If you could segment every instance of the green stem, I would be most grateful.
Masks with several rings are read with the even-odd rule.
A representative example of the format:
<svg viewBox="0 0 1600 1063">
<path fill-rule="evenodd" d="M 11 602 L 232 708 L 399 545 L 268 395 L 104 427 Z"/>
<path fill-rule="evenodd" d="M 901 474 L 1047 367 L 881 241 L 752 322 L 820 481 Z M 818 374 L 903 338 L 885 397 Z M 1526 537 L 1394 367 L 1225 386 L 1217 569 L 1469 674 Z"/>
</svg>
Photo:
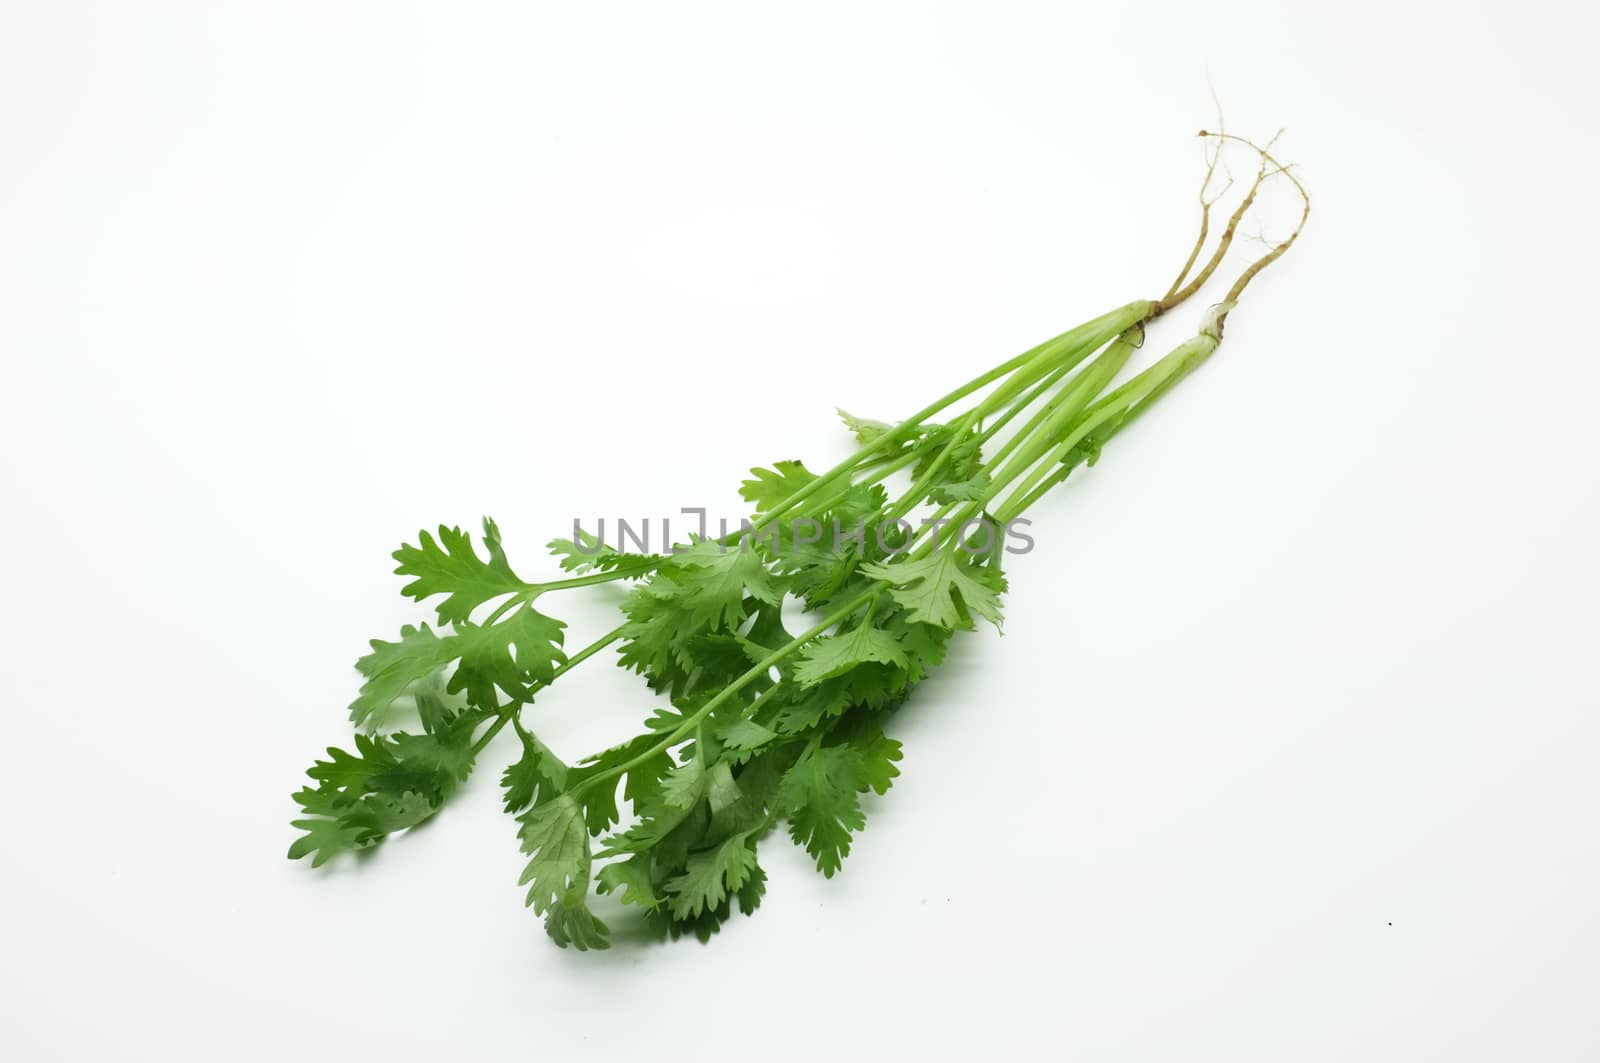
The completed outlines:
<svg viewBox="0 0 1600 1063">
<path fill-rule="evenodd" d="M 910 551 L 910 558 L 919 558 L 936 548 L 940 537 L 937 522 L 942 521 L 958 529 L 964 522 L 982 514 L 985 505 L 1012 481 L 1023 474 L 1042 454 L 1055 445 L 1052 436 L 1068 425 L 1115 376 L 1136 347 L 1131 329 L 1126 331 L 1057 395 L 1037 412 L 988 463 L 989 467 L 999 469 L 982 499 L 968 503 L 946 503 L 913 534 L 913 545 L 926 532 L 931 532 L 927 541 Z M 991 433 L 1036 401 L 1052 384 L 1060 381 L 1074 366 L 1070 364 L 1055 369 L 1039 387 L 1015 402 L 1000 421 L 989 429 Z M 914 486 L 896 505 L 897 510 L 915 505 L 922 496 Z M 1009 463 L 1001 464 L 1013 451 L 1028 443 L 1030 448 Z"/>
<path fill-rule="evenodd" d="M 1027 442 L 992 477 L 991 485 L 985 493 L 984 502 L 994 499 L 1007 485 L 1033 467 L 1040 457 L 1055 447 L 1061 433 L 1069 427 L 1121 370 L 1136 348 L 1136 338 L 1129 331 L 1112 343 L 1102 355 L 1075 377 L 1046 415 L 1025 429 Z"/>
<path fill-rule="evenodd" d="M 502 709 L 500 713 L 492 724 L 474 744 L 471 751 L 474 757 L 480 753 L 516 715 L 515 711 L 508 713 Z M 515 708 L 517 703 L 512 703 L 511 707 Z"/>
<path fill-rule="evenodd" d="M 1016 415 L 1018 402 L 1025 407 L 1039 392 L 1020 400 L 1018 396 L 1041 378 L 1059 377 L 1072 369 L 1097 348 L 1080 347 L 1067 359 L 1055 366 L 1044 363 L 1024 367 L 953 426 L 939 454 L 906 495 L 887 512 L 886 518 L 892 520 L 905 515 L 919 502 L 953 452 L 958 441 L 980 417 L 1010 407 L 1010 415 Z M 1137 345 L 1128 338 L 1133 331 L 1143 331 L 1136 324 L 1126 331 L 1064 390 L 1062 396 L 1046 407 L 1002 450 L 1002 455 L 1021 438 L 1028 438 L 1041 424 L 1046 433 L 1073 415 L 1108 383 Z M 1051 414 L 1053 407 L 1068 400 L 1073 402 L 1067 409 Z"/>
<path fill-rule="evenodd" d="M 541 583 L 531 585 L 536 591 L 535 597 L 539 593 L 572 589 L 612 582 L 622 578 L 626 578 L 626 574 L 618 571 L 592 573 L 588 575 Z"/>
<path fill-rule="evenodd" d="M 1061 381 L 1074 367 L 1070 365 L 1062 365 L 1055 369 L 1030 392 L 1012 404 L 1009 409 L 993 420 L 977 439 L 980 447 L 996 435 L 1026 409 L 1032 406 L 1038 399 Z M 1010 451 L 1006 448 L 1014 444 L 1007 443 L 996 456 L 1002 456 Z M 996 463 L 992 457 L 989 464 Z"/>
<path fill-rule="evenodd" d="M 553 672 L 551 682 L 563 675 L 602 649 L 621 638 L 626 624 L 618 626 L 584 647 L 569 658 Z"/>
<path fill-rule="evenodd" d="M 1210 357 L 1219 343 L 1215 336 L 1203 333 L 1190 339 L 1087 410 L 1064 438 L 1040 455 L 1046 459 L 1042 468 L 1048 470 L 1065 459 L 1076 446 L 1103 425 L 1111 424 L 1111 429 L 1100 438 L 1103 443 Z M 1052 479 L 1040 485 L 1032 477 L 993 512 L 1000 523 L 1014 519 L 1042 497 L 1044 492 L 1064 475 L 1058 470 Z"/>
<path fill-rule="evenodd" d="M 1017 399 L 976 437 L 980 447 L 1006 427 L 1018 415 L 1033 404 L 1073 368 L 1072 364 L 1060 365 L 1025 395 Z M 870 480 L 863 480 L 850 484 L 821 503 L 813 503 L 813 509 L 823 513 L 857 483 L 881 483 L 890 476 L 921 459 L 923 455 L 920 449 L 913 447 L 898 455 L 887 455 L 878 461 L 859 465 L 855 472 L 878 465 Z M 897 505 L 905 500 L 913 491 L 896 500 Z M 731 534 L 724 539 L 733 540 L 737 535 Z M 952 508 L 954 503 L 945 508 Z"/>
<path fill-rule="evenodd" d="M 1078 326 L 1047 341 L 977 377 L 925 407 L 797 491 L 760 519 L 755 526 L 758 531 L 852 471 L 863 459 L 907 440 L 924 421 L 952 404 L 1009 374 L 1035 363 L 1064 356 L 1073 365 L 1112 337 L 1147 317 L 1153 304 L 1146 300 L 1138 300 Z"/>
<path fill-rule="evenodd" d="M 530 694 L 547 688 L 558 679 L 599 651 L 622 637 L 624 625 L 619 625 L 568 658 L 553 671 L 549 680 L 535 685 Z M 527 702 L 514 701 L 499 708 L 497 718 L 473 745 L 472 752 L 474 756 L 481 752 L 508 723 L 516 720 L 520 731 L 520 711 Z"/>
<path fill-rule="evenodd" d="M 526 592 L 519 592 L 496 608 L 486 619 L 482 626 L 487 627 L 492 626 L 512 608 L 527 603 L 530 599 L 526 596 Z"/>
<path fill-rule="evenodd" d="M 1058 427 L 1064 418 L 1057 416 L 1064 403 L 1075 403 L 1083 395 L 1094 366 L 1082 371 L 1053 398 L 1036 412 L 990 459 L 988 463 L 991 469 L 1000 470 L 1006 467 L 1002 463 L 1018 448 L 1037 437 L 1041 426 Z M 1097 364 L 1109 356 L 1113 356 L 1116 343 L 1097 359 Z M 1087 398 L 1092 399 L 1095 395 L 1089 394 Z"/>
</svg>

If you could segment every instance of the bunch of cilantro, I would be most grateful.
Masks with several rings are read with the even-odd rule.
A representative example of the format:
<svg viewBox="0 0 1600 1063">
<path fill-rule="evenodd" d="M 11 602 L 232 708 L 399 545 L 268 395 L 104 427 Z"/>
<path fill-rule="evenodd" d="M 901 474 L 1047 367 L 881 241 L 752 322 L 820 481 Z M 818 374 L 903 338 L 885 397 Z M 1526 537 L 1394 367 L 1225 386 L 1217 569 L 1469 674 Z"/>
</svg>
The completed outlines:
<svg viewBox="0 0 1600 1063">
<path fill-rule="evenodd" d="M 1261 167 L 1210 258 L 1192 278 L 1213 202 L 1202 189 L 1202 233 L 1185 268 L 1162 299 L 1134 301 L 1076 327 L 975 378 L 895 425 L 844 416 L 859 449 L 825 473 L 793 461 L 755 470 L 740 492 L 755 512 L 736 533 L 684 542 L 661 554 L 625 553 L 582 533 L 550 543 L 564 577 L 529 583 L 511 567 L 496 524 L 485 519 L 480 538 L 446 526 L 394 552 L 407 597 L 432 601 L 437 623 L 404 627 L 395 641 L 375 640 L 356 666 L 365 680 L 349 712 L 358 730 L 351 750 L 332 749 L 309 769 L 290 855 L 319 865 L 341 853 L 369 847 L 430 817 L 466 782 L 482 749 L 509 728 L 521 751 L 501 779 L 505 810 L 516 817 L 527 863 L 521 882 L 553 941 L 583 949 L 607 947 L 610 928 L 591 910 L 594 893 L 611 895 L 664 935 L 709 937 L 736 909 L 751 914 L 766 892 L 759 849 L 781 825 L 827 877 L 837 872 L 866 821 L 867 794 L 884 795 L 900 772 L 901 746 L 884 729 L 918 683 L 941 663 L 954 633 L 1001 620 L 1005 529 L 1076 469 L 1094 464 L 1105 444 L 1217 350 L 1226 316 L 1251 278 L 1295 242 L 1301 227 L 1246 269 L 1197 334 L 1117 387 L 1114 382 L 1143 340 L 1145 325 L 1192 295 L 1214 272 L 1262 182 L 1287 170 L 1257 146 Z M 528 717 L 539 692 L 606 649 L 665 701 L 630 741 L 569 763 L 539 740 Z M 586 647 L 567 652 L 563 623 L 543 610 L 551 594 L 618 580 L 631 582 L 619 625 Z M 785 601 L 801 602 L 809 625 L 794 631 L 785 620 Z M 402 713 L 418 722 L 414 730 L 395 729 Z"/>
</svg>

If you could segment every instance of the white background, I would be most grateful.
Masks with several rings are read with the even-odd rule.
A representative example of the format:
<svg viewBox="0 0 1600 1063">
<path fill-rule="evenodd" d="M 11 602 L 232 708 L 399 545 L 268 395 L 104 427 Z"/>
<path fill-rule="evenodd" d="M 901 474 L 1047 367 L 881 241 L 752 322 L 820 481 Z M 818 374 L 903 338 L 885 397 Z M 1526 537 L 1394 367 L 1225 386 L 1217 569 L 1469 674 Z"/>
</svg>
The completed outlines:
<svg viewBox="0 0 1600 1063">
<path fill-rule="evenodd" d="M 0 893 L 0 1051 L 12 1059 L 921 1058 L 981 1053 L 1092 1060 L 1593 1060 L 1600 1054 L 1600 861 L 1596 833 L 1597 355 L 1586 324 L 1597 278 L 1592 15 L 1573 4 L 1101 4 L 766 4 L 12 3 L 0 15 L 0 394 L 6 819 Z M 845 453 L 832 406 L 892 418 L 1053 332 L 1131 298 L 1158 296 L 1188 248 L 1213 85 L 1233 130 L 1283 139 L 1317 199 L 1305 240 L 1251 290 L 1215 360 L 1036 513 L 1039 550 L 1013 562 L 1006 635 L 968 636 L 896 724 L 905 772 L 831 883 L 779 836 L 762 850 L 773 879 L 764 909 L 713 941 L 576 954 L 551 947 L 515 885 L 522 862 L 494 786 L 505 745 L 439 820 L 355 867 L 290 864 L 289 792 L 324 745 L 346 741 L 356 655 L 426 611 L 401 600 L 387 553 L 422 526 L 495 515 L 525 576 L 553 570 L 540 547 L 578 515 L 657 516 L 693 504 L 738 517 L 737 483 L 748 465 Z M 652 704 L 636 677 L 595 662 L 542 699 L 531 720 L 555 749 L 574 757 L 628 734 Z M 612 623 L 613 596 L 561 602 L 576 646 Z M 1148 357 L 1188 336 L 1220 284 L 1153 332 Z M 1294 216 L 1280 193 L 1258 219 L 1270 239 Z"/>
</svg>

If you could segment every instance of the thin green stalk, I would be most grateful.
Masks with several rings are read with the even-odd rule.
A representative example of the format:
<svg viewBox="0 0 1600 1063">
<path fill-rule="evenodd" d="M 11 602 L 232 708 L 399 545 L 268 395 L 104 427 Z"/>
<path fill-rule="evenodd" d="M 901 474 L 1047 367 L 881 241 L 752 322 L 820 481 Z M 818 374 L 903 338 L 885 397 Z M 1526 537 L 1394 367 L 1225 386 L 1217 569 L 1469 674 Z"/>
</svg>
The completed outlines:
<svg viewBox="0 0 1600 1063">
<path fill-rule="evenodd" d="M 1008 468 L 1002 464 L 1016 449 L 1029 441 L 1036 438 L 1042 426 L 1058 427 L 1066 419 L 1058 415 L 1064 403 L 1078 404 L 1081 398 L 1092 399 L 1105 387 L 1103 383 L 1091 392 L 1085 392 L 1085 388 L 1093 382 L 1092 366 L 1081 371 L 1062 389 L 1061 393 L 1049 401 L 990 458 L 988 465 L 994 469 Z M 1120 355 L 1119 370 L 1131 351 L 1131 346 L 1127 353 L 1112 353 L 1120 344 L 1114 343 L 1094 364 L 1099 363 L 1109 355 L 1115 358 Z"/>
<path fill-rule="evenodd" d="M 622 637 L 625 625 L 619 625 L 567 658 L 561 665 L 554 669 L 549 680 L 536 686 L 533 693 L 546 689 L 558 679 L 599 651 Z M 509 722 L 516 720 L 520 729 L 520 712 L 526 701 L 513 701 L 500 709 L 497 718 L 473 745 L 471 752 L 475 755 L 481 752 L 505 726 Z"/>
<path fill-rule="evenodd" d="M 993 476 L 991 485 L 985 494 L 985 502 L 996 497 L 1005 486 L 1032 466 L 1039 456 L 1108 385 L 1121 370 L 1136 348 L 1136 343 L 1125 334 L 1111 344 L 1102 356 L 1076 376 L 1059 399 L 1037 423 L 1025 429 L 1024 444 Z"/>
<path fill-rule="evenodd" d="M 1055 337 L 975 378 L 920 410 L 793 494 L 755 523 L 757 532 L 851 471 L 866 457 L 906 441 L 924 421 L 952 404 L 1011 373 L 1040 360 L 1058 356 L 1065 352 L 1068 359 L 1079 361 L 1108 340 L 1148 315 L 1152 304 L 1147 300 L 1138 300 L 1094 319 Z"/>
<path fill-rule="evenodd" d="M 490 726 L 472 746 L 471 752 L 474 757 L 482 752 L 507 724 L 515 714 L 502 711 Z"/>
<path fill-rule="evenodd" d="M 625 574 L 612 571 L 592 573 L 587 575 L 533 585 L 539 593 L 564 590 L 592 586 L 614 581 L 620 578 L 625 578 Z"/>
<path fill-rule="evenodd" d="M 1023 477 L 1018 493 L 1024 493 L 1050 472 L 1050 464 L 1037 464 L 1039 457 L 1055 449 L 1061 434 L 1069 429 L 1088 406 L 1111 382 L 1125 365 L 1135 348 L 1132 342 L 1120 339 L 1108 349 L 1106 354 L 1082 374 L 1072 396 L 1064 401 L 1041 428 L 1036 439 L 1031 439 L 1028 447 L 1013 457 L 1009 465 L 999 474 L 985 496 L 985 501 L 998 497 L 1000 491 L 1015 478 Z"/>
<path fill-rule="evenodd" d="M 1069 365 L 1063 365 L 1058 367 L 1034 387 L 1031 391 L 1011 404 L 1009 408 L 991 421 L 978 437 L 978 443 L 980 447 L 994 437 L 1026 409 L 1030 407 L 1060 382 L 1074 367 Z"/>
<path fill-rule="evenodd" d="M 606 571 L 554 581 L 525 584 L 524 589 L 515 593 L 493 611 L 483 622 L 483 627 L 492 626 L 515 607 L 532 602 L 545 592 L 566 590 L 598 585 L 630 577 L 629 573 L 621 571 Z"/>
<path fill-rule="evenodd" d="M 1073 352 L 1076 356 L 1057 366 L 1051 366 L 1047 363 L 1031 364 L 1020 369 L 994 393 L 975 406 L 949 427 L 948 433 L 937 454 L 904 497 L 887 511 L 886 518 L 892 520 L 902 517 L 924 496 L 952 455 L 956 446 L 965 434 L 985 415 L 1006 408 L 1043 376 L 1049 376 L 1062 369 L 1070 369 L 1090 353 L 1093 347 Z"/>
<path fill-rule="evenodd" d="M 1041 468 L 1047 470 L 1065 459 L 1074 447 L 1092 434 L 1096 428 L 1113 421 L 1145 402 L 1164 393 L 1205 361 L 1216 348 L 1218 341 L 1215 336 L 1203 333 L 1182 344 L 1149 368 L 1135 377 L 1085 414 L 1065 437 L 1040 456 L 1046 458 Z M 1024 483 L 994 510 L 996 519 L 1003 523 L 1015 518 L 1036 501 L 1051 484 Z"/>
</svg>

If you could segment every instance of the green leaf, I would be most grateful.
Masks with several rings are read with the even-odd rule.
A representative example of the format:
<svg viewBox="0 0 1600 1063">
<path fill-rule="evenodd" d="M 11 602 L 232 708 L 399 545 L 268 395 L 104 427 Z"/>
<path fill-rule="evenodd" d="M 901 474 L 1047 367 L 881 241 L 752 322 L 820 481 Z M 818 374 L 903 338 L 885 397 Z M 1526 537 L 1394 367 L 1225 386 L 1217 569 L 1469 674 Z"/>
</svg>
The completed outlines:
<svg viewBox="0 0 1600 1063">
<path fill-rule="evenodd" d="M 845 677 L 837 677 L 808 688 L 792 687 L 792 690 L 779 691 L 775 696 L 782 697 L 770 722 L 782 734 L 796 734 L 816 726 L 827 718 L 842 714 L 849 705 L 851 698 L 850 685 Z"/>
<path fill-rule="evenodd" d="M 754 506 L 757 513 L 770 512 L 817 477 L 798 460 L 776 461 L 772 469 L 752 468 L 754 478 L 742 481 L 740 495 Z"/>
<path fill-rule="evenodd" d="M 869 788 L 880 795 L 885 794 L 900 773 L 896 765 L 903 757 L 901 742 L 885 737 L 880 729 L 874 725 L 863 729 L 849 740 L 851 746 L 860 756 L 860 774 L 859 779 L 862 789 Z"/>
<path fill-rule="evenodd" d="M 982 499 L 991 486 L 991 479 L 987 470 L 981 470 L 968 479 L 941 483 L 933 487 L 929 493 L 929 497 L 934 503 L 945 504 L 967 501 L 976 501 Z"/>
<path fill-rule="evenodd" d="M 391 555 L 400 563 L 395 574 L 414 577 L 401 591 L 418 602 L 441 593 L 447 597 L 437 604 L 436 611 L 442 623 L 459 624 L 468 620 L 473 610 L 485 602 L 505 594 L 521 592 L 529 588 L 511 569 L 502 549 L 498 527 L 487 516 L 483 520 L 483 539 L 489 558 L 486 562 L 474 550 L 470 535 L 459 528 L 440 525 L 437 540 L 425 530 L 419 533 L 419 546 L 403 545 Z"/>
<path fill-rule="evenodd" d="M 664 559 L 661 555 L 625 553 L 607 545 L 597 536 L 575 525 L 573 537 L 552 539 L 547 545 L 550 552 L 559 558 L 559 566 L 563 571 L 580 574 L 594 572 L 616 572 L 629 579 L 642 577 L 657 568 Z"/>
<path fill-rule="evenodd" d="M 799 662 L 794 669 L 794 678 L 803 687 L 811 687 L 826 679 L 840 675 L 862 664 L 873 662 L 904 668 L 908 662 L 907 655 L 893 635 L 866 622 L 847 632 L 817 639 L 799 651 Z"/>
<path fill-rule="evenodd" d="M 911 620 L 905 612 L 897 610 L 890 616 L 885 625 L 895 636 L 899 644 L 907 654 L 909 663 L 906 675 L 909 682 L 919 682 L 943 662 L 951 635 L 951 630 Z"/>
<path fill-rule="evenodd" d="M 1065 471 L 1070 471 L 1078 465 L 1082 464 L 1088 467 L 1093 467 L 1099 460 L 1102 450 L 1102 442 L 1092 435 L 1081 440 L 1070 449 L 1067 454 L 1062 457 L 1062 464 L 1067 467 Z"/>
<path fill-rule="evenodd" d="M 673 765 L 672 757 L 664 751 L 635 762 L 637 757 L 642 755 L 642 751 L 627 758 L 628 762 L 634 762 L 625 775 L 623 795 L 636 809 L 657 798 L 660 792 L 663 778 Z"/>
<path fill-rule="evenodd" d="M 847 429 L 853 433 L 858 441 L 863 445 L 870 444 L 891 430 L 892 426 L 882 421 L 858 418 L 839 408 L 837 412 Z"/>
<path fill-rule="evenodd" d="M 564 948 L 570 945 L 581 951 L 609 949 L 609 927 L 595 916 L 587 905 L 586 892 L 565 894 L 552 904 L 545 921 L 546 932 L 557 945 Z"/>
<path fill-rule="evenodd" d="M 365 845 L 363 829 L 348 822 L 330 807 L 322 806 L 325 815 L 310 816 L 292 821 L 291 826 L 305 833 L 291 844 L 287 854 L 290 859 L 300 859 L 310 854 L 312 867 L 320 867 L 338 853 L 360 848 Z M 314 794 L 314 790 L 301 793 Z"/>
<path fill-rule="evenodd" d="M 717 624 L 732 629 L 742 623 L 747 615 L 745 600 L 747 595 L 771 605 L 781 605 L 782 591 L 756 552 L 743 542 L 725 547 L 712 541 L 702 541 L 676 556 L 664 586 L 660 577 L 649 585 L 651 592 L 670 599 L 684 611 L 690 624 Z"/>
<path fill-rule="evenodd" d="M 425 731 L 434 732 L 447 724 L 453 713 L 459 710 L 459 706 L 453 706 L 446 696 L 446 681 L 441 668 L 413 685 L 411 691 L 420 721 Z"/>
<path fill-rule="evenodd" d="M 474 766 L 473 737 L 476 728 L 486 717 L 485 713 L 473 710 L 461 713 L 445 721 L 432 732 L 419 735 L 399 733 L 392 736 L 391 741 L 395 756 L 403 767 L 410 770 L 431 772 L 436 778 L 434 792 L 440 800 L 449 796 L 456 786 L 466 780 Z"/>
<path fill-rule="evenodd" d="M 650 873 L 651 858 L 648 852 L 641 852 L 607 865 L 597 875 L 597 891 L 603 894 L 618 893 L 621 903 L 639 906 L 651 911 L 663 903 L 657 894 Z"/>
<path fill-rule="evenodd" d="M 735 804 L 740 798 L 740 790 L 731 773 L 730 764 L 725 760 L 719 760 L 706 772 L 705 794 L 711 811 L 714 815 Z"/>
<path fill-rule="evenodd" d="M 438 809 L 424 794 L 407 791 L 396 793 L 374 793 L 360 802 L 347 818 L 349 822 L 366 828 L 368 839 L 373 842 L 416 825 L 429 818 Z"/>
<path fill-rule="evenodd" d="M 420 712 L 436 719 L 442 706 L 431 700 L 435 673 L 457 658 L 461 662 L 445 688 L 450 694 L 464 692 L 475 707 L 491 709 L 498 705 L 497 688 L 517 702 L 530 699 L 532 685 L 550 682 L 556 666 L 566 660 L 562 649 L 564 622 L 545 616 L 526 603 L 492 626 L 458 623 L 456 633 L 442 638 L 426 625 L 402 628 L 400 642 L 371 641 L 372 651 L 357 662 L 357 668 L 367 679 L 350 711 L 353 722 L 374 731 L 385 722 L 398 699 L 414 694 Z"/>
<path fill-rule="evenodd" d="M 735 893 L 741 912 L 747 916 L 752 915 L 759 906 L 766 892 L 767 877 L 761 866 L 757 865 L 752 868 L 746 881 Z"/>
<path fill-rule="evenodd" d="M 565 784 L 570 790 L 582 786 L 589 780 L 627 767 L 622 788 L 623 795 L 636 809 L 655 799 L 661 788 L 661 780 L 674 766 L 672 758 L 666 751 L 652 752 L 660 736 L 646 733 L 589 758 L 570 771 Z M 588 828 L 592 834 L 599 834 L 618 821 L 619 812 L 616 800 L 617 779 L 589 788 L 585 795 L 585 811 Z"/>
<path fill-rule="evenodd" d="M 741 761 L 746 760 L 754 752 L 779 737 L 776 732 L 749 719 L 742 717 L 717 728 L 716 735 L 735 759 Z"/>
<path fill-rule="evenodd" d="M 358 751 L 354 754 L 335 747 L 328 747 L 327 752 L 331 759 L 327 761 L 316 761 L 307 772 L 308 776 L 321 784 L 323 790 L 341 790 L 357 795 L 367 791 L 369 778 L 377 771 L 394 766 L 396 762 L 387 742 L 357 733 L 354 739 Z"/>
<path fill-rule="evenodd" d="M 696 673 L 693 689 L 717 688 L 729 684 L 750 668 L 752 662 L 748 655 L 748 644 L 736 634 L 720 632 L 715 634 L 701 634 L 686 640 L 679 655 L 686 667 L 693 669 Z"/>
<path fill-rule="evenodd" d="M 519 817 L 522 851 L 531 857 L 518 884 L 529 886 L 526 902 L 542 915 L 573 891 L 587 890 L 591 856 L 582 806 L 571 794 L 564 794 L 551 801 L 537 805 Z"/>
<path fill-rule="evenodd" d="M 355 735 L 355 753 L 329 747 L 329 759 L 316 761 L 307 773 L 318 787 L 303 789 L 293 797 L 308 815 L 292 824 L 306 834 L 290 848 L 291 859 L 314 853 L 314 863 L 321 864 L 339 851 L 371 845 L 432 816 L 471 773 L 474 759 L 472 740 L 475 729 L 488 715 L 478 710 L 467 710 L 441 718 L 431 731 L 421 734 L 398 733 L 388 736 Z"/>
<path fill-rule="evenodd" d="M 622 643 L 618 660 L 619 666 L 632 669 L 646 676 L 652 689 L 679 689 L 687 684 L 692 669 L 683 667 L 680 662 L 683 649 L 700 629 L 689 622 L 687 612 L 672 599 L 676 586 L 662 573 L 648 584 L 633 589 L 624 600 L 622 608 L 628 619 L 622 630 Z"/>
<path fill-rule="evenodd" d="M 878 537 L 881 530 L 891 542 L 899 536 L 898 531 L 885 531 L 882 519 L 888 496 L 880 484 L 857 484 L 831 502 L 826 511 L 814 517 L 818 529 L 813 529 L 797 521 L 779 521 L 781 548 L 774 559 L 776 568 L 790 578 L 793 593 L 804 599 L 809 607 L 818 608 L 835 596 L 854 572 L 856 563 L 879 553 Z M 861 543 L 853 541 L 858 530 L 861 534 Z M 817 536 L 815 543 L 801 540 Z"/>
<path fill-rule="evenodd" d="M 564 789 L 568 773 L 568 767 L 534 736 L 528 734 L 524 740 L 522 757 L 504 770 L 502 778 L 505 812 L 517 813 L 538 802 L 550 800 Z"/>
<path fill-rule="evenodd" d="M 567 660 L 562 650 L 564 623 L 539 612 L 530 605 L 524 605 L 492 626 L 461 625 L 452 640 L 459 648 L 460 663 L 447 688 L 452 693 L 464 691 L 472 704 L 490 709 L 498 705 L 497 688 L 514 701 L 528 701 L 532 695 L 531 686 L 551 682 L 556 666 Z"/>
<path fill-rule="evenodd" d="M 863 777 L 859 754 L 848 746 L 813 748 L 786 772 L 780 785 L 780 798 L 789 821 L 791 837 L 812 856 L 825 877 L 832 877 L 849 851 L 852 833 L 866 825 L 857 794 Z"/>
<path fill-rule="evenodd" d="M 976 429 L 969 429 L 953 440 L 951 430 L 944 426 L 930 426 L 925 439 L 925 449 L 913 472 L 913 478 L 919 480 L 947 451 L 949 456 L 941 460 L 939 476 L 945 481 L 956 482 L 968 480 L 977 474 L 981 463 L 980 434 Z"/>
<path fill-rule="evenodd" d="M 695 757 L 671 769 L 662 780 L 660 799 L 668 808 L 685 809 L 693 807 L 706 792 L 706 771 L 704 762 L 701 758 Z"/>
<path fill-rule="evenodd" d="M 739 795 L 737 800 L 716 810 L 711 817 L 709 828 L 711 836 L 721 838 L 737 833 L 756 833 L 770 828 L 773 817 L 768 814 L 777 799 L 782 776 L 799 754 L 798 743 L 792 743 L 786 748 L 777 746 L 755 757 L 742 768 L 736 778 Z"/>
<path fill-rule="evenodd" d="M 653 689 L 680 694 L 688 690 L 695 675 L 710 683 L 733 661 L 731 634 L 747 617 L 747 595 L 753 596 L 758 610 L 782 604 L 783 589 L 747 542 L 724 547 L 716 542 L 701 541 L 671 558 L 649 583 L 634 589 L 622 604 L 629 621 L 623 625 L 619 664 L 645 674 Z M 717 627 L 716 638 L 706 637 Z"/>
<path fill-rule="evenodd" d="M 756 868 L 756 854 L 746 843 L 745 834 L 731 837 L 714 849 L 698 852 L 690 856 L 684 873 L 669 880 L 666 887 L 673 918 L 689 919 L 700 915 L 703 911 L 719 907 L 727 897 L 729 891 L 737 891 L 744 887 Z"/>
<path fill-rule="evenodd" d="M 1001 623 L 999 595 L 1004 589 L 1004 578 L 995 569 L 978 567 L 962 559 L 960 549 L 953 545 L 947 545 L 922 558 L 885 563 L 869 563 L 862 566 L 862 572 L 871 578 L 891 584 L 893 598 L 908 611 L 911 620 L 950 630 L 967 626 L 964 609 L 981 615 L 997 626 Z"/>
<path fill-rule="evenodd" d="M 388 835 L 413 826 L 430 816 L 436 807 L 419 793 L 367 793 L 357 796 L 327 788 L 317 789 L 305 788 L 292 796 L 307 814 L 290 825 L 305 833 L 291 845 L 288 854 L 290 860 L 312 855 L 314 866 L 319 866 L 340 852 L 365 848 L 380 842 Z"/>
<path fill-rule="evenodd" d="M 458 655 L 452 638 L 439 638 L 425 623 L 417 627 L 405 626 L 398 642 L 370 641 L 371 652 L 357 661 L 356 668 L 366 679 L 357 698 L 350 706 L 350 718 L 359 727 L 374 731 L 384 723 L 396 700 L 410 693 L 412 687 L 446 665 Z"/>
</svg>

